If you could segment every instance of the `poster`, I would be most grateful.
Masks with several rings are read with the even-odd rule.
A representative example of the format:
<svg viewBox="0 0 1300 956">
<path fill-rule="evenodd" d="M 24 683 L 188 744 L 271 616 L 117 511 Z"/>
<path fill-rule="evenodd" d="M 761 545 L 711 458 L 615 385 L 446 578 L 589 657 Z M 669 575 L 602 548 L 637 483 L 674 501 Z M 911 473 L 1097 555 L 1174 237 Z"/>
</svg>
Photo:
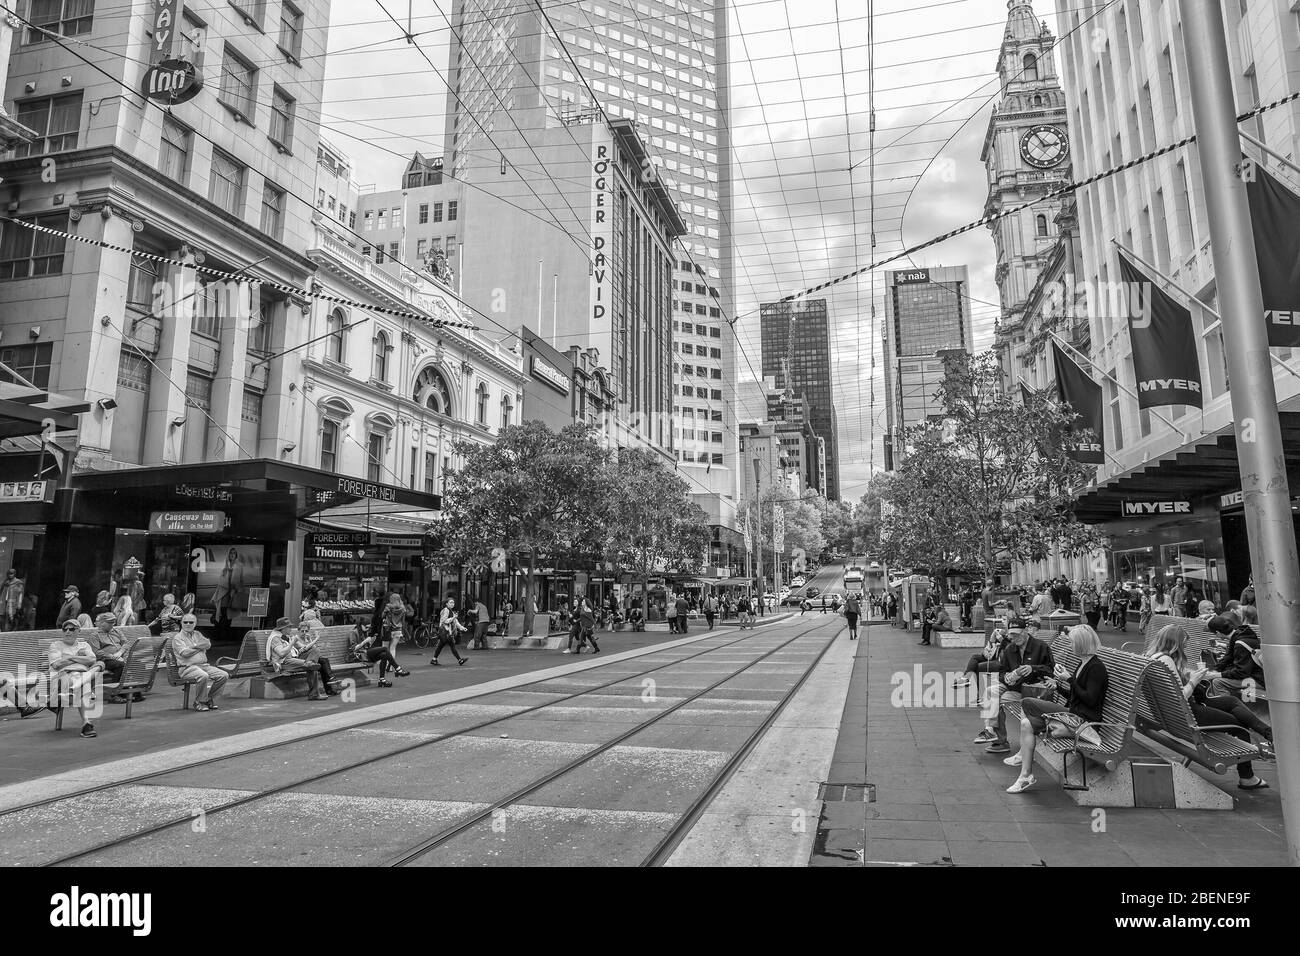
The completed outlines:
<svg viewBox="0 0 1300 956">
<path fill-rule="evenodd" d="M 224 621 L 228 625 L 238 627 L 252 627 L 254 623 L 247 612 L 250 589 L 263 586 L 264 576 L 264 546 L 260 544 L 230 544 L 216 542 L 195 546 L 193 556 L 195 572 L 196 614 L 200 627 L 217 625 Z"/>
</svg>

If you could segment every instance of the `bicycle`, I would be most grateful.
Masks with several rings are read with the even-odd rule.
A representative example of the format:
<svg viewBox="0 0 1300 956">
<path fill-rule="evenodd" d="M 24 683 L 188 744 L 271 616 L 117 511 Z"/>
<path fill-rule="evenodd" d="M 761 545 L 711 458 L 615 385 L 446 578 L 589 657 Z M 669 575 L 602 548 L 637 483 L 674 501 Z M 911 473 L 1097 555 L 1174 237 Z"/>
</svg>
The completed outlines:
<svg viewBox="0 0 1300 956">
<path fill-rule="evenodd" d="M 410 639 L 418 648 L 427 648 L 436 641 L 435 627 L 430 623 L 417 620 L 410 626 Z M 404 628 L 404 637 L 406 632 Z"/>
</svg>

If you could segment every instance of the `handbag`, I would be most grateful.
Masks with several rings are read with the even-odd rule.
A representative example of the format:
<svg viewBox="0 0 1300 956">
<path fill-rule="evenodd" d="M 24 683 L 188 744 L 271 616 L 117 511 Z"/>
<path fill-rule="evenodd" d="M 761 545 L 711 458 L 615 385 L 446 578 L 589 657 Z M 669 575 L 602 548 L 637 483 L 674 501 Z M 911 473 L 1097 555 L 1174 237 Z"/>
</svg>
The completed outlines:
<svg viewBox="0 0 1300 956">
<path fill-rule="evenodd" d="M 1102 742 L 1096 727 L 1084 726 L 1085 722 L 1076 714 L 1067 711 L 1044 714 L 1044 720 L 1046 725 L 1045 736 L 1053 738 L 1075 738 L 1078 742 L 1087 744 L 1094 747 L 1099 747 Z"/>
<path fill-rule="evenodd" d="M 1054 698 L 1056 691 L 1055 683 L 1022 683 L 1019 687 L 1011 689 L 1019 692 L 1024 699 L 1032 698 L 1037 699 L 1050 700 Z"/>
</svg>

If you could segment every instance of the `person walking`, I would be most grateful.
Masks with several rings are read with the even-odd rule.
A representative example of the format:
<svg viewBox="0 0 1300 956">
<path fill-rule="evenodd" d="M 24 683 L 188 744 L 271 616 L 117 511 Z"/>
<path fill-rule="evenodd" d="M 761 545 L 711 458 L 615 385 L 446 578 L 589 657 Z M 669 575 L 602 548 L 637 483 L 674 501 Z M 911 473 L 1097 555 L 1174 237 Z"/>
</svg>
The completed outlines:
<svg viewBox="0 0 1300 956">
<path fill-rule="evenodd" d="M 448 598 L 445 603 L 440 613 L 437 628 L 437 638 L 431 663 L 435 666 L 441 666 L 438 658 L 444 647 L 449 647 L 458 664 L 464 665 L 468 658 L 461 655 L 456 644 L 456 635 L 466 629 L 457 616 L 454 599 Z"/>
<path fill-rule="evenodd" d="M 476 617 L 474 632 L 468 648 L 487 650 L 486 638 L 490 617 L 487 607 L 481 599 L 477 599 L 473 610 Z"/>
<path fill-rule="evenodd" d="M 587 643 L 591 644 L 593 654 L 598 654 L 600 650 L 595 638 L 595 633 L 597 621 L 596 613 L 589 600 L 584 595 L 579 608 L 577 618 L 579 625 L 579 640 L 575 653 L 580 654 L 583 646 Z M 685 597 L 680 597 L 678 602 L 683 602 Z M 684 622 L 684 613 L 681 618 Z"/>
<path fill-rule="evenodd" d="M 678 633 L 684 634 L 688 633 L 688 617 L 690 609 L 689 603 L 684 592 L 678 595 L 675 603 L 677 619 L 677 627 Z"/>
<path fill-rule="evenodd" d="M 860 606 L 857 596 L 853 593 L 849 593 L 844 604 L 844 614 L 849 633 L 850 640 L 857 640 L 857 629 L 860 611 Z"/>
<path fill-rule="evenodd" d="M 172 649 L 181 679 L 195 682 L 195 697 L 194 710 L 199 711 L 218 710 L 216 701 L 229 679 L 229 673 L 207 662 L 207 652 L 211 647 L 211 641 L 196 629 L 197 619 L 193 612 L 186 612 L 181 621 L 181 630 L 170 638 Z"/>
<path fill-rule="evenodd" d="M 67 585 L 63 592 L 63 601 L 55 625 L 61 628 L 66 621 L 75 620 L 81 613 L 81 603 L 79 599 L 79 588 L 75 585 Z"/>
<path fill-rule="evenodd" d="M 15 630 L 21 615 L 25 586 L 25 581 L 18 576 L 15 568 L 10 568 L 7 573 L 5 581 L 0 587 L 0 629 L 7 631 Z"/>
<path fill-rule="evenodd" d="M 711 591 L 705 599 L 703 608 L 706 621 L 707 629 L 712 630 L 714 627 L 717 610 L 717 601 Z"/>
<path fill-rule="evenodd" d="M 392 591 L 383 610 L 379 632 L 380 642 L 384 644 L 390 655 L 396 660 L 396 649 L 402 638 L 407 617 L 407 607 L 398 593 Z M 402 676 L 399 668 L 398 676 Z"/>
</svg>

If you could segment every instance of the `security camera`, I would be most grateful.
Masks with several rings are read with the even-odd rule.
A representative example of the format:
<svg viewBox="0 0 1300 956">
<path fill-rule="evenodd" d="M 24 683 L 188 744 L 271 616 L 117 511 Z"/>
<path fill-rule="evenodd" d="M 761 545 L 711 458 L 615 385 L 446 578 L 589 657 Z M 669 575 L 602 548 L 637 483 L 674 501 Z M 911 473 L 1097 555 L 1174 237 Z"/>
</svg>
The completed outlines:
<svg viewBox="0 0 1300 956">
<path fill-rule="evenodd" d="M 115 399 L 111 397 L 107 398 L 100 398 L 96 403 L 101 410 L 108 411 L 115 409 L 118 405 Z"/>
<path fill-rule="evenodd" d="M 181 427 L 186 424 L 187 418 L 185 417 L 178 417 L 171 420 L 171 425 L 173 428 L 177 428 Z"/>
</svg>

